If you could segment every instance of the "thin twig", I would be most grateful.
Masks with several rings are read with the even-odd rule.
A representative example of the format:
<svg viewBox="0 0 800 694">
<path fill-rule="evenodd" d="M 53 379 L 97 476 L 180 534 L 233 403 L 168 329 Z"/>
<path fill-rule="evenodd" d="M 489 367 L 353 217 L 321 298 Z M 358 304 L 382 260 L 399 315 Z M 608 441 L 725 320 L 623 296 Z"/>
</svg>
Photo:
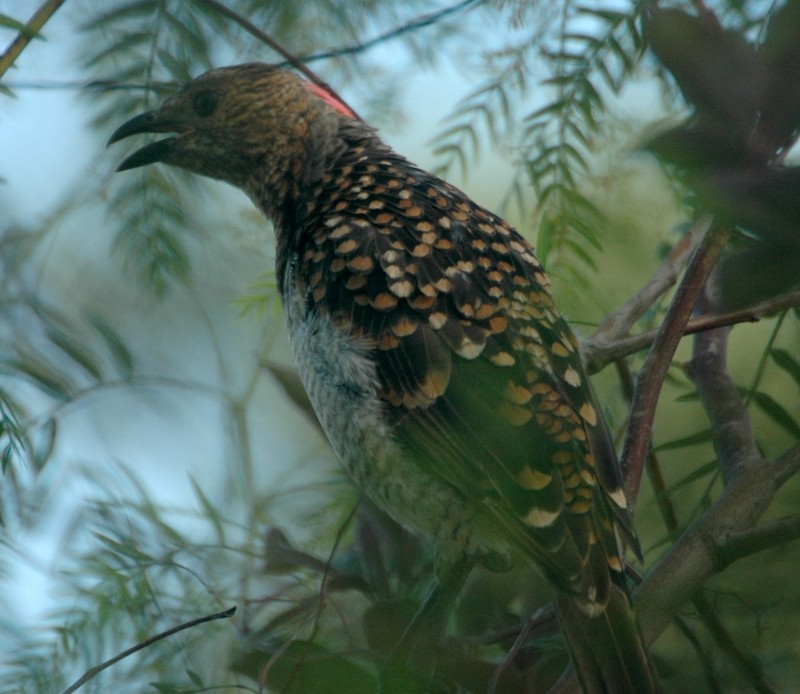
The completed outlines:
<svg viewBox="0 0 800 694">
<path fill-rule="evenodd" d="M 333 560 L 347 529 L 358 511 L 359 505 L 355 504 L 337 531 L 335 539 L 324 568 L 321 580 L 316 609 L 314 613 L 314 619 L 309 637 L 305 640 L 303 650 L 298 659 L 284 686 L 285 691 L 289 689 L 295 677 L 300 670 L 304 660 L 309 653 L 320 627 L 320 621 L 322 612 L 327 594 Z M 262 669 L 261 676 L 265 685 L 271 668 L 277 660 L 278 654 L 274 654 Z M 278 653 L 282 653 L 286 647 L 285 643 Z"/>
<path fill-rule="evenodd" d="M 537 610 L 522 626 L 516 638 L 500 664 L 494 670 L 489 680 L 487 690 L 487 694 L 495 694 L 501 678 L 511 664 L 525 643 L 534 628 L 538 626 L 545 621 L 551 620 L 554 614 L 553 608 L 549 606 Z"/>
<path fill-rule="evenodd" d="M 256 26 L 246 18 L 235 12 L 216 0 L 197 0 L 211 7 L 221 14 L 230 19 L 278 53 L 292 66 L 304 75 L 312 82 L 336 99 L 347 106 L 358 120 L 362 120 L 351 106 L 328 84 L 313 71 L 305 65 L 303 61 L 292 53 L 271 36 Z"/>
<path fill-rule="evenodd" d="M 800 539 L 800 515 L 793 515 L 784 517 L 755 528 L 750 528 L 727 536 L 722 543 L 716 546 L 717 567 L 720 572 L 732 563 L 740 559 L 765 550 Z"/>
<path fill-rule="evenodd" d="M 800 291 L 793 291 L 764 301 L 750 307 L 723 313 L 697 316 L 689 320 L 684 331 L 684 335 L 694 334 L 716 328 L 749 322 L 756 322 L 790 308 L 800 306 Z M 591 374 L 601 371 L 607 364 L 645 349 L 652 344 L 658 333 L 658 328 L 609 342 L 595 340 L 594 335 L 581 346 L 587 370 Z"/>
<path fill-rule="evenodd" d="M 37 10 L 26 25 L 28 30 L 20 32 L 0 58 L 0 79 L 19 56 L 28 44 L 40 31 L 45 24 L 66 0 L 45 0 Z"/>
<path fill-rule="evenodd" d="M 473 5 L 479 4 L 480 0 L 461 0 L 463 1 L 438 11 L 419 16 L 405 24 L 395 28 L 366 41 L 347 45 L 317 53 L 302 55 L 296 58 L 302 64 L 348 55 L 355 55 L 369 50 L 382 43 L 399 37 L 412 31 L 436 24 L 449 16 L 468 9 Z M 17 90 L 94 90 L 101 91 L 124 90 L 146 90 L 150 88 L 146 85 L 97 79 L 88 82 L 83 80 L 47 80 L 6 82 L 7 86 Z M 199 0 L 213 6 L 258 38 L 265 41 L 271 46 L 273 39 L 251 24 L 247 28 L 244 23 L 248 21 L 227 8 L 211 0 Z M 160 85 L 169 86 L 176 84 L 171 81 L 157 83 Z M 287 64 L 293 64 L 287 56 Z"/>
<path fill-rule="evenodd" d="M 670 497 L 657 455 L 651 448 L 647 454 L 646 465 L 647 474 L 654 492 L 656 502 L 666 527 L 670 534 L 675 534 L 679 528 L 679 524 L 674 506 Z M 620 359 L 614 362 L 620 381 L 624 397 L 629 404 L 632 400 L 635 385 L 631 368 L 626 360 Z"/>
<path fill-rule="evenodd" d="M 752 662 L 752 657 L 740 650 L 722 622 L 709 609 L 705 596 L 699 590 L 692 598 L 692 602 L 696 609 L 699 617 L 720 647 L 728 654 L 745 677 L 757 691 L 766 692 L 770 691 L 763 680 L 763 674 Z M 656 454 L 650 449 L 647 456 L 646 465 L 647 473 L 655 493 L 656 501 L 667 529 L 671 536 L 677 536 L 680 529 L 678 518 L 667 489 Z M 694 634 L 685 623 L 679 623 L 679 627 L 689 642 L 694 647 L 707 675 L 714 684 L 714 691 L 719 691 L 713 675 L 712 660 L 705 651 Z M 624 393 L 630 399 L 633 387 L 633 382 L 629 367 L 624 360 L 617 360 L 615 364 L 620 374 Z"/>
<path fill-rule="evenodd" d="M 694 254 L 669 308 L 665 318 L 637 380 L 629 424 L 624 442 L 621 463 L 628 502 L 634 508 L 638 494 L 645 458 L 650 445 L 652 426 L 659 394 L 665 377 L 692 311 L 711 271 L 717 261 L 730 234 L 729 227 L 712 224 Z"/>
<path fill-rule="evenodd" d="M 174 627 L 142 641 L 134 646 L 94 667 L 88 670 L 81 678 L 64 690 L 63 694 L 71 694 L 104 670 L 125 658 L 149 646 L 158 641 L 173 635 L 181 631 L 212 621 L 230 617 L 236 612 L 235 606 L 226 610 L 189 621 Z"/>
<path fill-rule="evenodd" d="M 709 227 L 712 219 L 707 215 L 702 215 L 692 226 L 687 234 L 676 244 L 648 282 L 619 308 L 606 316 L 598 328 L 583 344 L 584 360 L 591 361 L 591 354 L 595 344 L 602 345 L 616 341 L 627 336 L 635 322 L 671 287 L 675 284 L 684 265 Z"/>
<path fill-rule="evenodd" d="M 319 60 L 359 53 L 370 49 L 377 45 L 392 39 L 397 38 L 409 32 L 435 24 L 451 15 L 467 9 L 482 0 L 464 0 L 443 9 L 420 16 L 403 25 L 367 40 L 353 45 L 340 48 L 303 56 L 300 59 L 307 63 Z"/>
<path fill-rule="evenodd" d="M 685 618 L 679 615 L 674 620 L 677 627 L 683 634 L 686 639 L 692 644 L 698 654 L 701 666 L 705 675 L 709 691 L 713 694 L 723 694 L 719 684 L 715 673 L 711 665 L 712 660 L 707 654 L 703 645 Z"/>
<path fill-rule="evenodd" d="M 740 650 L 715 612 L 712 606 L 700 591 L 691 599 L 694 606 L 718 647 L 734 662 L 742 676 L 754 690 L 763 694 L 774 694 L 774 690 L 764 680 L 762 668 L 757 658 Z M 710 658 L 708 662 L 714 662 Z"/>
</svg>

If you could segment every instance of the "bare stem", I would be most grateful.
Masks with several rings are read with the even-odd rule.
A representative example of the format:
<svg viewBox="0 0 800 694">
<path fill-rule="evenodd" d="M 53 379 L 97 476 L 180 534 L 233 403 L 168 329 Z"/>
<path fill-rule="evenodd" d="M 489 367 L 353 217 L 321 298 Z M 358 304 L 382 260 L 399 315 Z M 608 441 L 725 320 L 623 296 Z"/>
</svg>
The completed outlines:
<svg viewBox="0 0 800 694">
<path fill-rule="evenodd" d="M 723 313 L 716 313 L 694 317 L 689 320 L 684 331 L 685 335 L 698 333 L 715 328 L 750 322 L 757 322 L 764 318 L 800 305 L 800 291 L 793 291 L 764 301 L 750 307 Z M 595 373 L 601 370 L 611 362 L 645 349 L 652 344 L 658 333 L 658 328 L 635 335 L 612 340 L 598 339 L 598 332 L 582 344 L 582 352 L 588 373 Z"/>
<path fill-rule="evenodd" d="M 158 641 L 173 635 L 179 632 L 207 622 L 231 617 L 235 612 L 236 606 L 226 610 L 189 621 L 169 629 L 142 641 L 134 646 L 90 669 L 77 681 L 64 690 L 63 694 L 71 694 L 104 670 L 131 655 L 149 646 Z"/>
<path fill-rule="evenodd" d="M 44 25 L 51 17 L 55 12 L 66 0 L 46 0 L 36 11 L 27 24 L 28 31 L 21 31 L 0 58 L 0 79 L 20 55 L 27 45 L 39 32 Z"/>
<path fill-rule="evenodd" d="M 719 572 L 735 561 L 758 552 L 800 539 L 800 515 L 793 515 L 784 517 L 755 528 L 751 528 L 729 535 L 716 549 L 717 565 Z"/>
<path fill-rule="evenodd" d="M 585 359 L 589 360 L 595 348 L 618 340 L 627 336 L 635 322 L 669 289 L 675 284 L 687 259 L 691 256 L 702 236 L 708 230 L 711 221 L 709 215 L 703 215 L 692 226 L 688 233 L 677 243 L 649 281 L 633 296 L 618 309 L 609 314 L 602 322 L 594 334 L 585 341 L 583 346 Z"/>
<path fill-rule="evenodd" d="M 753 434 L 749 414 L 736 386 L 727 369 L 727 348 L 730 328 L 718 328 L 696 335 L 694 342 L 693 356 L 687 367 L 687 371 L 696 385 L 699 396 L 712 426 L 714 447 L 724 479 L 728 482 L 743 465 L 760 463 L 760 457 Z M 708 291 L 702 300 L 704 306 L 714 307 Z"/>
<path fill-rule="evenodd" d="M 717 261 L 730 234 L 730 228 L 714 224 L 708 230 L 693 256 L 656 337 L 636 383 L 630 419 L 624 443 L 621 464 L 629 504 L 634 507 L 638 494 L 645 458 L 650 445 L 653 421 L 659 394 L 667 372 L 691 314 L 709 275 Z"/>
</svg>

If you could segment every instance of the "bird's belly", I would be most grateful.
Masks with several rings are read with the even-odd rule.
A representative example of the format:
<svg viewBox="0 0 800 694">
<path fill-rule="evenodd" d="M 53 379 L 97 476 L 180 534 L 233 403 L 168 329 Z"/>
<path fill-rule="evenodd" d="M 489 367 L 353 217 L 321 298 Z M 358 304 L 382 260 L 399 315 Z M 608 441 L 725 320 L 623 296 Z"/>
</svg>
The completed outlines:
<svg viewBox="0 0 800 694">
<path fill-rule="evenodd" d="M 482 533 L 475 521 L 475 513 L 454 488 L 413 461 L 392 437 L 392 431 L 385 416 L 384 405 L 379 397 L 379 381 L 371 354 L 372 347 L 364 340 L 346 335 L 327 318 L 316 313 L 307 313 L 301 297 L 284 294 L 284 303 L 292 346 L 299 374 L 319 420 L 331 444 L 349 476 L 375 503 L 408 529 L 432 541 L 442 556 L 479 553 Z M 448 562 L 451 557 L 440 556 L 438 560 Z"/>
</svg>

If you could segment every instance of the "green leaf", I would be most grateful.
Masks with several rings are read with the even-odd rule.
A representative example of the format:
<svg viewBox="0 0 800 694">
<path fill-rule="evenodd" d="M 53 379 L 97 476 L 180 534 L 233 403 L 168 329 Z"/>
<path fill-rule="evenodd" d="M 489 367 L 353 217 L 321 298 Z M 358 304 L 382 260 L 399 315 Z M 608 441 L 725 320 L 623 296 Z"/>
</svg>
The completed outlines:
<svg viewBox="0 0 800 694">
<path fill-rule="evenodd" d="M 786 350 L 779 348 L 775 348 L 769 353 L 776 365 L 788 373 L 800 388 L 800 363 Z"/>
<path fill-rule="evenodd" d="M 205 686 L 204 682 L 198 673 L 191 669 L 187 669 L 186 672 L 187 675 L 192 682 L 199 687 Z"/>
<path fill-rule="evenodd" d="M 44 37 L 38 32 L 34 30 L 25 23 L 18 21 L 5 14 L 0 14 L 0 27 L 5 27 L 19 32 L 24 35 L 33 37 L 39 39 L 44 40 Z"/>
<path fill-rule="evenodd" d="M 133 358 L 131 353 L 122 341 L 117 332 L 103 319 L 98 314 L 90 315 L 88 320 L 104 341 L 107 348 L 118 370 L 126 381 L 132 377 L 134 363 Z"/>
<path fill-rule="evenodd" d="M 71 336 L 65 332 L 52 326 L 48 326 L 46 331 L 48 337 L 53 344 L 73 362 L 82 369 L 97 382 L 103 381 L 102 373 L 93 356 L 86 348 Z"/>
<path fill-rule="evenodd" d="M 16 372 L 32 381 L 39 389 L 61 400 L 68 400 L 76 390 L 75 386 L 66 378 L 54 370 L 42 359 L 31 350 L 21 353 L 17 359 L 13 359 L 6 363 L 6 371 Z"/>
<path fill-rule="evenodd" d="M 204 514 L 204 518 L 208 520 L 213 524 L 217 537 L 218 542 L 222 545 L 225 545 L 226 541 L 224 529 L 223 518 L 217 509 L 209 500 L 193 477 L 190 480 L 195 495 L 203 508 Z"/>
<path fill-rule="evenodd" d="M 800 439 L 800 425 L 783 406 L 768 394 L 761 392 L 754 392 L 752 396 L 754 401 L 764 413 L 796 439 Z"/>
<path fill-rule="evenodd" d="M 713 433 L 711 427 L 699 432 L 677 439 L 657 445 L 652 448 L 653 452 L 658 452 L 683 448 L 703 444 L 712 440 Z"/>
<path fill-rule="evenodd" d="M 33 467 L 37 472 L 41 472 L 49 461 L 55 446 L 58 429 L 57 419 L 51 417 L 45 422 L 43 435 L 44 439 L 43 443 L 35 446 L 33 457 Z"/>
<path fill-rule="evenodd" d="M 296 640 L 286 646 L 275 649 L 275 653 L 259 652 L 242 653 L 239 660 L 234 667 L 240 672 L 255 679 L 266 663 L 270 661 L 269 676 L 266 683 L 269 690 L 285 692 L 287 694 L 306 694 L 310 692 L 328 692 L 332 694 L 364 694 L 376 692 L 376 682 L 374 676 L 355 663 L 322 647 L 315 642 Z M 403 691 L 424 691 L 417 689 Z"/>
<path fill-rule="evenodd" d="M 135 548 L 132 544 L 120 542 L 100 532 L 91 533 L 99 540 L 116 554 L 130 558 L 138 562 L 150 562 L 153 557 Z"/>
<path fill-rule="evenodd" d="M 716 460 L 715 460 L 703 465 L 675 483 L 674 485 L 671 485 L 668 491 L 668 495 L 682 487 L 715 473 L 719 470 L 718 464 Z"/>
<path fill-rule="evenodd" d="M 160 4 L 160 0 L 140 0 L 137 2 L 130 2 L 119 6 L 107 12 L 98 15 L 79 27 L 83 31 L 89 31 L 97 29 L 103 30 L 113 23 L 137 17 L 149 17 L 154 14 Z"/>
</svg>

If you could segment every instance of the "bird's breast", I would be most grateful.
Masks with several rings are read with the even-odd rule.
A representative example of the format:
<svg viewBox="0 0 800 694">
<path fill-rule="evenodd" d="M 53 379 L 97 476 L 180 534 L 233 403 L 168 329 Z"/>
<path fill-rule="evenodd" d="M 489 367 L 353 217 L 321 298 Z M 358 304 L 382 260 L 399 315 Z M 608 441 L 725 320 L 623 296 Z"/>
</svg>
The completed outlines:
<svg viewBox="0 0 800 694">
<path fill-rule="evenodd" d="M 284 278 L 283 301 L 291 343 L 299 375 L 320 422 L 337 455 L 357 484 L 365 484 L 369 473 L 364 462 L 366 458 L 379 458 L 387 454 L 386 448 L 390 445 L 389 436 L 377 392 L 379 387 L 375 364 L 371 356 L 371 347 L 365 340 L 346 335 L 325 315 L 318 312 L 308 303 L 303 280 L 296 275 L 296 264 L 289 262 Z"/>
<path fill-rule="evenodd" d="M 421 534 L 437 544 L 441 562 L 448 563 L 453 555 L 476 553 L 483 533 L 474 531 L 473 514 L 455 489 L 420 466 L 394 438 L 393 426 L 384 409 L 389 406 L 379 398 L 380 385 L 373 353 L 375 347 L 368 340 L 347 334 L 308 300 L 307 282 L 297 274 L 297 264 L 289 259 L 281 290 L 291 342 L 299 374 L 319 420 L 334 450 L 348 474 L 359 488 L 378 505 L 411 531 Z"/>
</svg>

